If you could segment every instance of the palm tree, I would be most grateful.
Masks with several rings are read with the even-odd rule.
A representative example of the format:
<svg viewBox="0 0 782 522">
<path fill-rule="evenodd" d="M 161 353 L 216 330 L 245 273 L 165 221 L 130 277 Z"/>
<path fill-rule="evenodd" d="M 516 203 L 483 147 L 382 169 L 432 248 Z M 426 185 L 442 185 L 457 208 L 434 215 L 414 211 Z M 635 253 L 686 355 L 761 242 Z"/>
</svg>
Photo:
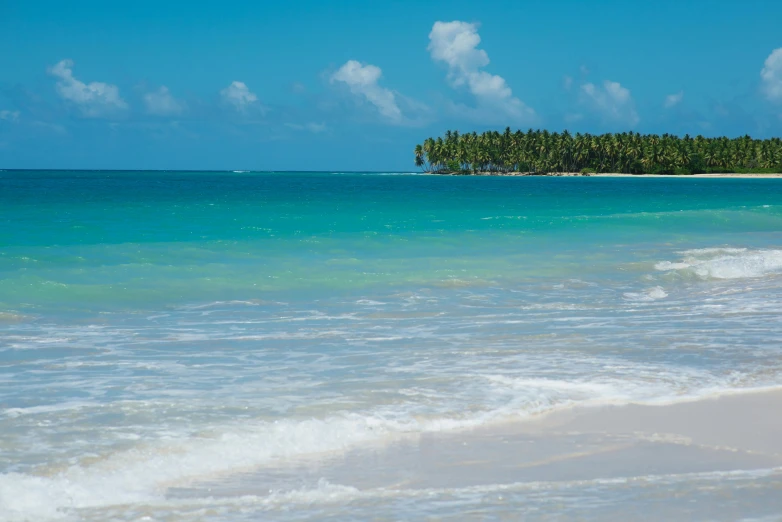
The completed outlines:
<svg viewBox="0 0 782 522">
<path fill-rule="evenodd" d="M 574 137 L 567 130 L 561 133 L 529 129 L 526 133 L 506 128 L 502 133 L 495 131 L 461 134 L 457 131 L 447 131 L 442 138 L 428 138 L 414 149 L 415 165 L 431 172 L 456 172 L 465 173 L 521 171 L 538 174 L 589 169 L 599 172 L 609 170 L 627 173 L 654 173 L 723 172 L 738 169 L 760 169 L 782 171 L 782 139 L 754 140 L 748 136 L 732 139 L 726 137 L 706 138 L 700 135 L 692 139 L 688 134 L 681 138 L 670 134 L 656 135 L 642 135 L 633 132 L 617 134 L 594 135 L 577 133 Z"/>
<path fill-rule="evenodd" d="M 416 167 L 420 167 L 423 171 L 426 163 L 425 160 L 425 155 L 424 150 L 421 144 L 416 145 L 414 150 L 415 158 L 415 163 Z"/>
</svg>

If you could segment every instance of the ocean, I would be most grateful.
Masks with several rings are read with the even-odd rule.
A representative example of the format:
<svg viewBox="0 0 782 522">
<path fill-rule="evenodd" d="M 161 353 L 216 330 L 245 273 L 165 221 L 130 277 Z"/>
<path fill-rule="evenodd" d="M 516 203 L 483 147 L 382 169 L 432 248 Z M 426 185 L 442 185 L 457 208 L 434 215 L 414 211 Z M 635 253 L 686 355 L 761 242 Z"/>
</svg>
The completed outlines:
<svg viewBox="0 0 782 522">
<path fill-rule="evenodd" d="M 533 420 L 544 413 L 580 406 L 636 404 L 665 405 L 782 385 L 782 179 L 485 177 L 366 173 L 0 171 L 0 520 L 477 520 L 634 519 L 665 519 L 674 505 L 688 508 L 693 519 L 732 520 L 782 515 L 782 470 L 772 466 L 615 476 L 598 471 L 576 479 L 521 479 L 512 472 L 416 483 L 416 463 L 391 463 L 379 457 L 390 444 L 402 455 L 421 452 L 421 442 L 435 435 L 464 445 L 449 455 L 474 456 L 462 434 Z"/>
</svg>

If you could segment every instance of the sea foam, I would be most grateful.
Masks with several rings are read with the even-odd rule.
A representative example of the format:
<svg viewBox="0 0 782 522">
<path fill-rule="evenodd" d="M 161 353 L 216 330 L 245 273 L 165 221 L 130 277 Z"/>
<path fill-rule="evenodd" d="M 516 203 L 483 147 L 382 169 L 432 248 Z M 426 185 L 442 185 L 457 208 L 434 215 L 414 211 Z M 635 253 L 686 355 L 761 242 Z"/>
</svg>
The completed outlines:
<svg viewBox="0 0 782 522">
<path fill-rule="evenodd" d="M 740 248 L 706 248 L 680 252 L 684 259 L 676 262 L 664 261 L 655 264 L 655 269 L 662 271 L 678 271 L 684 273 L 690 273 L 702 279 L 737 279 L 761 277 L 782 272 L 782 250 L 751 250 Z"/>
<path fill-rule="evenodd" d="M 628 292 L 623 294 L 624 299 L 631 301 L 649 302 L 663 299 L 669 295 L 667 293 L 660 285 L 641 292 Z"/>
</svg>

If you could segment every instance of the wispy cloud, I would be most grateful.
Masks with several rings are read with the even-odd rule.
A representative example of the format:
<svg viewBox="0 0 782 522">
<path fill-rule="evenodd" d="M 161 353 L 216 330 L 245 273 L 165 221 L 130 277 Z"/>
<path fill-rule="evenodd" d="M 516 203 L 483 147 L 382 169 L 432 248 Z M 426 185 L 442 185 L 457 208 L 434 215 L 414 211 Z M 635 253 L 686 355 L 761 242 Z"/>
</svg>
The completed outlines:
<svg viewBox="0 0 782 522">
<path fill-rule="evenodd" d="M 684 92 L 680 90 L 680 92 L 666 96 L 664 103 L 664 108 L 671 108 L 677 105 L 682 102 L 684 96 Z"/>
<path fill-rule="evenodd" d="M 632 127 L 638 124 L 640 120 L 635 108 L 635 104 L 632 98 L 630 90 L 624 87 L 620 83 L 606 80 L 600 87 L 592 83 L 582 84 L 581 89 L 582 102 L 596 112 L 607 122 L 621 123 Z"/>
<path fill-rule="evenodd" d="M 164 116 L 178 115 L 183 113 L 186 109 L 186 105 L 172 96 L 169 90 L 166 86 L 162 86 L 156 91 L 146 93 L 143 98 L 146 107 L 146 111 L 150 114 Z"/>
<path fill-rule="evenodd" d="M 325 123 L 321 123 L 309 122 L 310 123 L 302 124 L 286 123 L 285 126 L 295 130 L 308 131 L 314 133 L 321 133 L 326 131 L 327 127 Z"/>
<path fill-rule="evenodd" d="M 88 84 L 76 79 L 73 74 L 74 61 L 68 59 L 64 59 L 49 69 L 49 73 L 59 79 L 56 85 L 57 92 L 62 98 L 78 107 L 82 114 L 87 117 L 99 117 L 111 115 L 128 108 L 127 103 L 120 97 L 118 87 L 104 82 L 92 82 Z"/>
<path fill-rule="evenodd" d="M 765 59 L 764 67 L 761 71 L 761 87 L 767 99 L 773 102 L 782 102 L 782 48 L 777 48 Z"/>
<path fill-rule="evenodd" d="M 303 94 L 307 92 L 307 87 L 303 84 L 299 82 L 293 82 L 290 86 L 290 91 L 295 94 Z"/>
<path fill-rule="evenodd" d="M 436 21 L 429 35 L 430 42 L 427 48 L 433 60 L 445 63 L 448 67 L 448 79 L 453 88 L 466 88 L 474 97 L 477 103 L 472 115 L 489 120 L 499 117 L 505 121 L 528 122 L 535 119 L 535 112 L 514 95 L 504 79 L 498 75 L 493 75 L 483 70 L 490 62 L 488 55 L 484 50 L 477 48 L 481 41 L 476 24 L 459 21 L 446 22 Z"/>
<path fill-rule="evenodd" d="M 0 113 L 0 120 L 10 121 L 11 122 L 15 122 L 19 120 L 20 113 L 19 111 L 1 110 Z"/>
<path fill-rule="evenodd" d="M 354 95 L 364 98 L 373 105 L 383 117 L 392 122 L 400 122 L 403 117 L 402 113 L 397 103 L 394 92 L 379 85 L 379 80 L 382 75 L 382 71 L 379 67 L 369 64 L 365 65 L 355 60 L 349 60 L 332 75 L 330 79 L 331 83 L 338 82 L 345 84 Z"/>
<path fill-rule="evenodd" d="M 63 125 L 55 123 L 36 120 L 29 123 L 33 127 L 42 129 L 58 134 L 68 134 L 67 129 Z"/>
</svg>

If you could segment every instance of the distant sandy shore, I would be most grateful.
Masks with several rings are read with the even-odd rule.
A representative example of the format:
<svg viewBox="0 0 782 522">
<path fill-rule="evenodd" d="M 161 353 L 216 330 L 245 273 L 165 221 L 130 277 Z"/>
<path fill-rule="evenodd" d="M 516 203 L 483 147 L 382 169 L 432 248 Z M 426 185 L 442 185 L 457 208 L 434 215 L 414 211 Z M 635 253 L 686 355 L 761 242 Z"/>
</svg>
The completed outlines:
<svg viewBox="0 0 782 522">
<path fill-rule="evenodd" d="M 615 173 L 602 173 L 600 174 L 591 174 L 588 176 L 601 177 L 653 177 L 676 178 L 782 178 L 782 173 L 772 173 L 764 174 L 753 173 L 743 174 L 735 173 L 713 174 L 670 175 L 659 175 L 647 174 L 639 175 Z M 582 175 L 580 174 L 567 174 L 570 175 Z"/>
<path fill-rule="evenodd" d="M 441 175 L 464 176 L 496 176 L 500 177 L 504 176 L 513 177 L 619 177 L 642 178 L 715 178 L 782 178 L 782 173 L 753 173 L 743 174 L 735 173 L 713 174 L 666 175 L 648 174 L 601 173 L 599 174 L 584 174 L 576 172 L 552 173 L 542 175 L 540 174 L 531 174 L 523 172 L 492 173 L 486 172 L 471 174 L 438 174 Z"/>
</svg>

